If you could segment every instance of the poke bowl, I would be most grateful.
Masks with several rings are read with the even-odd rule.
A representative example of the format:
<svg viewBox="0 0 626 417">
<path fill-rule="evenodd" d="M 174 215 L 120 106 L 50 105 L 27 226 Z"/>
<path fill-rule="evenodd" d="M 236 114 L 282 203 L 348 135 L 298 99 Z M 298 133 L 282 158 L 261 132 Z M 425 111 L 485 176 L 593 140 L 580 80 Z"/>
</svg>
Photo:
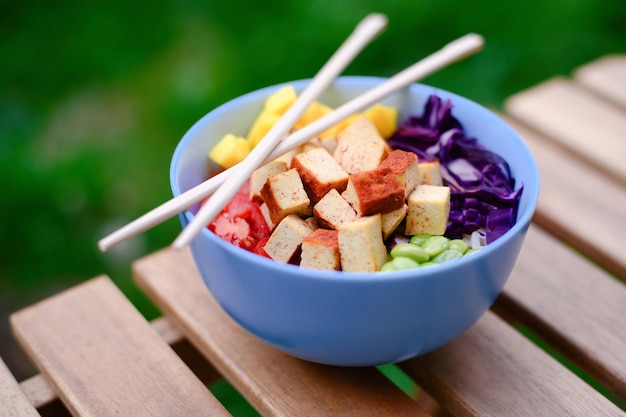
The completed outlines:
<svg viewBox="0 0 626 417">
<path fill-rule="evenodd" d="M 434 96 L 451 104 L 452 115 L 461 124 L 466 136 L 474 138 L 485 148 L 498 155 L 508 164 L 518 201 L 510 228 L 472 254 L 432 266 L 381 272 L 328 271 L 301 267 L 287 262 L 279 262 L 233 245 L 206 228 L 189 245 L 196 267 L 208 290 L 226 313 L 252 335 L 288 355 L 318 363 L 342 366 L 372 366 L 402 361 L 432 351 L 456 338 L 473 325 L 489 308 L 502 290 L 515 264 L 537 203 L 539 192 L 539 177 L 537 165 L 529 149 L 517 133 L 492 111 L 464 97 L 430 86 L 416 83 L 382 100 L 380 104 L 398 109 L 398 122 L 423 113 L 428 100 Z M 269 96 L 288 85 L 300 92 L 310 80 L 299 80 L 254 91 L 232 100 L 209 112 L 189 129 L 178 144 L 171 161 L 170 178 L 173 195 L 177 196 L 205 180 L 216 168 L 206 157 L 220 139 L 228 133 L 245 136 Z M 337 107 L 386 80 L 378 77 L 346 76 L 338 78 L 318 100 L 329 106 Z M 197 204 L 179 215 L 183 227 L 191 221 L 199 208 Z"/>
</svg>

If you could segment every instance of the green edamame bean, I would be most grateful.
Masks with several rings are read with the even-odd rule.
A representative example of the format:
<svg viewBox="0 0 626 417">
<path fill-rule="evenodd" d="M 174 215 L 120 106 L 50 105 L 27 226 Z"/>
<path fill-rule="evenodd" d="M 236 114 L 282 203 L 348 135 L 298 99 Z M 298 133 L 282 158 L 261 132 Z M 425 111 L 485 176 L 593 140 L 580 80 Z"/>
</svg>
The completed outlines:
<svg viewBox="0 0 626 417">
<path fill-rule="evenodd" d="M 439 263 L 441 263 L 449 261 L 460 258 L 464 255 L 459 251 L 455 249 L 448 249 L 439 253 L 439 254 L 432 258 L 432 262 Z"/>
<path fill-rule="evenodd" d="M 409 243 L 416 245 L 419 245 L 425 241 L 433 235 L 425 234 L 417 234 L 419 235 L 415 235 L 410 238 Z"/>
<path fill-rule="evenodd" d="M 396 270 L 404 270 L 417 268 L 421 265 L 418 262 L 410 258 L 401 256 L 397 256 L 399 257 L 394 257 L 394 259 L 390 262 L 393 263 Z"/>
<path fill-rule="evenodd" d="M 425 262 L 421 264 L 420 263 L 420 267 L 427 267 L 431 266 L 438 265 L 437 263 L 430 261 L 426 262 Z"/>
<path fill-rule="evenodd" d="M 467 250 L 464 254 L 464 256 L 465 256 L 478 251 L 480 249 L 478 248 L 471 248 Z"/>
<path fill-rule="evenodd" d="M 393 264 L 392 259 L 384 264 L 383 265 L 380 270 L 380 272 L 390 272 L 397 271 L 395 264 Z"/>
<path fill-rule="evenodd" d="M 460 239 L 451 239 L 449 243 L 449 249 L 453 249 L 457 250 L 463 254 L 468 250 L 469 246 L 464 240 Z"/>
<path fill-rule="evenodd" d="M 443 236 L 436 235 L 430 237 L 419 245 L 426 251 L 430 259 L 431 258 L 442 252 L 447 249 L 448 249 L 449 245 L 449 239 Z"/>
<path fill-rule="evenodd" d="M 397 245 L 391 249 L 390 253 L 393 258 L 402 257 L 410 258 L 419 263 L 425 262 L 429 260 L 429 257 L 425 250 L 419 246 L 409 243 L 402 243 Z"/>
</svg>

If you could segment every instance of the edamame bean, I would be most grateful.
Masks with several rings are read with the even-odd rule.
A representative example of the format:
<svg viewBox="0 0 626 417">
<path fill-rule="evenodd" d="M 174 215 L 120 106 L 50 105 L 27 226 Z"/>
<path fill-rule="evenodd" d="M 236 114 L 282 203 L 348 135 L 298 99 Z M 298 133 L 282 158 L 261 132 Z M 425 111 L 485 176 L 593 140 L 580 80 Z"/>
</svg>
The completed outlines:
<svg viewBox="0 0 626 417">
<path fill-rule="evenodd" d="M 390 261 L 385 263 L 381 268 L 380 272 L 390 272 L 417 268 L 421 265 L 414 260 L 407 257 L 399 256 L 394 258 L 394 259 Z"/>
<path fill-rule="evenodd" d="M 394 263 L 393 265 L 392 259 L 384 264 L 383 265 L 380 270 L 380 272 L 389 272 L 398 271 Z"/>
<path fill-rule="evenodd" d="M 432 236 L 428 234 L 417 234 L 419 235 L 415 235 L 410 238 L 409 243 L 416 245 L 419 245 Z"/>
<path fill-rule="evenodd" d="M 463 256 L 463 254 L 459 251 L 455 249 L 447 249 L 432 258 L 432 262 L 439 263 L 441 263 L 457 259 Z"/>
<path fill-rule="evenodd" d="M 419 245 L 426 251 L 430 259 L 431 258 L 442 252 L 447 249 L 448 249 L 449 245 L 449 239 L 443 236 L 436 235 L 430 237 Z"/>
<path fill-rule="evenodd" d="M 421 265 L 418 262 L 410 258 L 401 256 L 397 256 L 399 257 L 393 257 L 395 258 L 391 261 L 394 265 L 397 271 L 398 270 L 404 270 L 417 268 Z"/>
<path fill-rule="evenodd" d="M 451 239 L 449 243 L 449 249 L 453 249 L 457 250 L 463 254 L 468 250 L 469 246 L 464 240 L 460 239 Z"/>
<path fill-rule="evenodd" d="M 480 249 L 478 248 L 471 248 L 467 250 L 464 254 L 464 256 L 478 251 Z"/>
<path fill-rule="evenodd" d="M 393 248 L 391 249 L 390 253 L 393 258 L 402 257 L 410 258 L 419 263 L 425 262 L 429 260 L 429 257 L 425 250 L 419 246 L 409 243 L 401 243 L 403 244 L 398 244 Z"/>
</svg>

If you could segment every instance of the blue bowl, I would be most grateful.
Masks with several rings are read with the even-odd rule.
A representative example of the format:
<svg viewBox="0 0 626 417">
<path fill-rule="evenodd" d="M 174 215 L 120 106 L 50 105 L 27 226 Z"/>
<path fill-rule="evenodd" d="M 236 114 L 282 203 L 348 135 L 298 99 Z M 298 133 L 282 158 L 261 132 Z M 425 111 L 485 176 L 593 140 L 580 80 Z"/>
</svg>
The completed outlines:
<svg viewBox="0 0 626 417">
<path fill-rule="evenodd" d="M 436 349 L 460 335 L 477 321 L 493 303 L 505 284 L 516 261 L 538 200 L 539 178 L 537 165 L 527 146 L 515 131 L 491 111 L 465 98 L 427 85 L 414 84 L 381 102 L 399 108 L 399 121 L 412 114 L 421 114 L 426 100 L 431 93 L 453 101 L 453 114 L 463 125 L 468 135 L 475 137 L 489 149 L 499 154 L 509 162 L 517 187 L 524 186 L 516 225 L 499 239 L 472 255 L 434 267 L 389 273 L 353 273 L 317 271 L 275 262 L 233 246 L 206 229 L 190 245 L 195 264 L 207 287 L 226 313 L 249 332 L 274 347 L 292 356 L 319 363 L 344 366 L 371 366 L 401 361 Z M 251 123 L 261 110 L 265 98 L 285 84 L 254 91 L 228 102 L 205 115 L 184 135 L 173 156 L 170 175 L 172 192 L 176 196 L 204 180 L 210 172 L 206 154 L 225 133 L 245 135 Z M 375 77 L 348 76 L 339 78 L 319 100 L 335 108 L 385 80 Z M 192 218 L 197 206 L 180 215 L 184 227 Z M 308 79 L 289 83 L 299 92 L 307 84 Z"/>
</svg>

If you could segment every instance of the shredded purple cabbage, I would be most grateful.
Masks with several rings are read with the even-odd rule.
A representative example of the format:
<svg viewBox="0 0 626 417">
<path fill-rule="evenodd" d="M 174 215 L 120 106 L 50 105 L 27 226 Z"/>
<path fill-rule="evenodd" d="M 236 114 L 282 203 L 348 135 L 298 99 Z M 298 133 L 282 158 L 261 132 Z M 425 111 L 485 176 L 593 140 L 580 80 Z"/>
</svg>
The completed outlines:
<svg viewBox="0 0 626 417">
<path fill-rule="evenodd" d="M 452 114 L 452 104 L 450 100 L 443 101 L 435 95 L 431 95 L 426 103 L 423 116 L 411 116 L 399 126 L 389 141 L 391 148 L 414 152 L 420 161 L 439 160 L 444 184 L 451 188 L 451 205 L 449 219 L 445 236 L 452 238 L 459 238 L 481 228 L 485 230 L 487 243 L 493 242 L 511 228 L 516 222 L 518 206 L 523 187 L 515 190 L 515 181 L 511 174 L 508 163 L 497 154 L 484 148 L 475 138 L 467 137 L 461 124 Z"/>
</svg>

